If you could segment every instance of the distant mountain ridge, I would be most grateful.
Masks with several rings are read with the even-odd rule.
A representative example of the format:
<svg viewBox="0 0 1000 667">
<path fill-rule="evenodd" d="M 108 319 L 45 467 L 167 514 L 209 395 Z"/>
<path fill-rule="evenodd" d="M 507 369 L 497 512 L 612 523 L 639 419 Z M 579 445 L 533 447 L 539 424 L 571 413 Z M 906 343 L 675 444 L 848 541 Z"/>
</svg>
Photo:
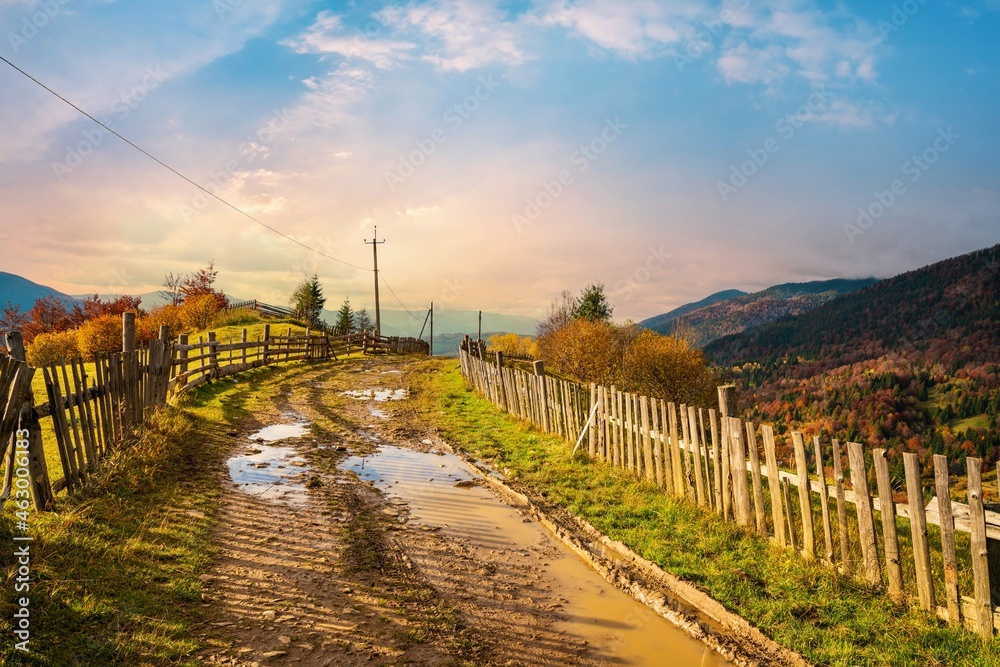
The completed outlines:
<svg viewBox="0 0 1000 667">
<path fill-rule="evenodd" d="M 838 279 L 776 285 L 754 293 L 731 290 L 716 293 L 699 302 L 686 305 L 664 314 L 642 321 L 640 325 L 668 335 L 680 331 L 695 347 L 704 347 L 716 339 L 766 324 L 783 317 L 799 315 L 810 311 L 842 295 L 857 291 L 878 282 L 875 278 L 860 279 Z"/>
<path fill-rule="evenodd" d="M 960 462 L 965 455 L 979 456 L 991 462 L 1000 459 L 1000 249 L 999 245 L 898 275 L 833 300 L 809 312 L 715 340 L 704 348 L 706 356 L 737 382 L 745 418 L 773 424 L 779 433 L 794 430 L 890 450 L 890 465 L 901 465 L 897 452 L 940 453 Z"/>
<path fill-rule="evenodd" d="M 9 301 L 12 305 L 20 307 L 22 311 L 29 310 L 34 304 L 37 299 L 49 297 L 56 297 L 69 306 L 77 302 L 77 299 L 46 286 L 38 284 L 20 276 L 5 272 L 0 272 L 0 308 L 6 307 Z"/>
</svg>

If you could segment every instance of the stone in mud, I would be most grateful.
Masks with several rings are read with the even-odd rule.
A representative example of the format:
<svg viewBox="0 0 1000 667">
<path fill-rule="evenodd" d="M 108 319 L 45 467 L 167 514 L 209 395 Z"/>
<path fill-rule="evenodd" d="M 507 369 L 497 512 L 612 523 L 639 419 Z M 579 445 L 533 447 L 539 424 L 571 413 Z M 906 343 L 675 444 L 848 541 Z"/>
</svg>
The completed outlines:
<svg viewBox="0 0 1000 667">
<path fill-rule="evenodd" d="M 454 487 L 459 488 L 470 488 L 476 485 L 472 480 L 459 480 L 453 484 Z"/>
<path fill-rule="evenodd" d="M 261 659 L 268 660 L 274 658 L 283 657 L 288 655 L 287 651 L 277 650 L 275 651 L 270 651 L 262 654 Z"/>
</svg>

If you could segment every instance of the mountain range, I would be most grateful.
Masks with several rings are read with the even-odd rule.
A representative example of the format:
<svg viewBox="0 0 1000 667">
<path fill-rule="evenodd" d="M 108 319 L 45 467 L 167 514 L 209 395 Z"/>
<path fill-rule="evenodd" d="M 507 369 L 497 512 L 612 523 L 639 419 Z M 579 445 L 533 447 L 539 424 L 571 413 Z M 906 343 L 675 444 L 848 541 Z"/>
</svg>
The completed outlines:
<svg viewBox="0 0 1000 667">
<path fill-rule="evenodd" d="M 1000 429 L 996 428 L 1000 407 L 1000 249 L 998 245 L 886 279 L 834 299 L 802 315 L 782 319 L 710 342 L 703 352 L 740 386 L 740 402 L 747 418 L 773 423 L 779 431 L 794 429 L 893 450 L 945 453 L 962 462 L 966 455 L 982 456 L 990 465 L 1000 457 Z"/>
<path fill-rule="evenodd" d="M 721 337 L 757 327 L 783 317 L 800 315 L 810 311 L 842 295 L 856 291 L 877 282 L 875 278 L 853 280 L 845 279 L 780 284 L 754 293 L 732 290 L 718 292 L 700 301 L 684 305 L 666 313 L 639 322 L 641 326 L 669 335 L 679 335 L 696 347 L 703 347 Z"/>
<path fill-rule="evenodd" d="M 6 307 L 9 303 L 24 310 L 29 310 L 37 299 L 49 297 L 56 297 L 68 305 L 75 303 L 77 299 L 46 286 L 38 284 L 20 276 L 5 272 L 0 272 L 0 308 Z"/>
</svg>

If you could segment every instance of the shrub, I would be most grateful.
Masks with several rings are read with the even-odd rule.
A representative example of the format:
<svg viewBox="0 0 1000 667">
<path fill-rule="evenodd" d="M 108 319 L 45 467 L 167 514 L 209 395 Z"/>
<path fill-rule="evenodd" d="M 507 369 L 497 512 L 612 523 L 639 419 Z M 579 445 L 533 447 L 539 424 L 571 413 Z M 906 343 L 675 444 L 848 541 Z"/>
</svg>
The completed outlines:
<svg viewBox="0 0 1000 667">
<path fill-rule="evenodd" d="M 701 351 L 693 348 L 685 341 L 675 337 L 662 335 L 648 330 L 642 332 L 632 341 L 626 350 L 621 379 L 621 386 L 631 392 L 691 405 L 712 405 L 715 399 L 716 377 L 706 362 Z"/>
<path fill-rule="evenodd" d="M 220 309 L 218 301 L 213 294 L 202 294 L 186 299 L 181 309 L 181 318 L 185 327 L 192 330 L 203 330 L 209 328 Z"/>
<path fill-rule="evenodd" d="M 39 367 L 79 357 L 80 353 L 78 345 L 78 335 L 76 330 L 70 330 L 62 332 L 39 333 L 27 347 L 26 351 L 28 364 Z"/>
<path fill-rule="evenodd" d="M 506 333 L 502 334 L 496 334 L 489 337 L 488 341 L 489 349 L 502 352 L 505 355 L 525 355 L 534 356 L 531 351 L 537 348 L 533 340 L 527 336 L 522 337 L 512 333 Z"/>
<path fill-rule="evenodd" d="M 95 353 L 103 353 L 120 351 L 122 344 L 122 316 L 106 314 L 87 321 L 78 329 L 78 345 L 81 356 L 88 361 L 93 361 Z"/>
<path fill-rule="evenodd" d="M 149 326 L 155 328 L 157 336 L 160 326 L 164 325 L 168 327 L 172 338 L 184 332 L 185 328 L 181 314 L 182 310 L 180 306 L 169 304 L 153 308 L 148 315 Z"/>
</svg>

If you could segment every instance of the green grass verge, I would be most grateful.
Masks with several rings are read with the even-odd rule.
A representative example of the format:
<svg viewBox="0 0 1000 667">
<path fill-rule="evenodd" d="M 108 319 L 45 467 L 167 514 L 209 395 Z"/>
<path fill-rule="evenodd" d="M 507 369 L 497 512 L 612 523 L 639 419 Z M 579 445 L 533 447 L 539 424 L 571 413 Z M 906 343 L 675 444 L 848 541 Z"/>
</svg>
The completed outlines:
<svg viewBox="0 0 1000 667">
<path fill-rule="evenodd" d="M 558 437 L 543 434 L 497 409 L 466 386 L 455 360 L 436 360 L 423 363 L 413 374 L 414 407 L 437 425 L 444 437 L 506 470 L 509 478 L 530 487 L 550 501 L 581 516 L 609 537 L 624 542 L 639 554 L 703 590 L 783 645 L 798 651 L 819 665 L 1000 665 L 1000 639 L 987 644 L 969 632 L 946 628 L 928 613 L 891 603 L 885 595 L 873 594 L 864 585 L 841 576 L 819 563 L 806 561 L 685 502 L 677 501 L 656 489 L 604 464 L 569 459 L 569 446 Z"/>
<path fill-rule="evenodd" d="M 219 489 L 214 470 L 230 447 L 233 425 L 264 406 L 270 398 L 271 379 L 303 368 L 298 365 L 281 368 L 267 368 L 243 374 L 240 381 L 224 380 L 202 388 L 155 415 L 137 440 L 109 457 L 81 494 L 60 498 L 57 512 L 31 514 L 28 534 L 33 535 L 31 589 L 31 654 L 17 652 L 9 627 L 18 593 L 14 593 L 13 507 L 9 502 L 0 519 L 1 562 L 7 578 L 0 601 L 0 616 L 7 620 L 0 648 L 0 664 L 64 667 L 80 665 L 174 665 L 186 667 L 201 664 L 192 656 L 197 647 L 190 628 L 201 609 L 199 572 L 207 566 L 210 550 L 208 531 L 219 506 Z"/>
</svg>

